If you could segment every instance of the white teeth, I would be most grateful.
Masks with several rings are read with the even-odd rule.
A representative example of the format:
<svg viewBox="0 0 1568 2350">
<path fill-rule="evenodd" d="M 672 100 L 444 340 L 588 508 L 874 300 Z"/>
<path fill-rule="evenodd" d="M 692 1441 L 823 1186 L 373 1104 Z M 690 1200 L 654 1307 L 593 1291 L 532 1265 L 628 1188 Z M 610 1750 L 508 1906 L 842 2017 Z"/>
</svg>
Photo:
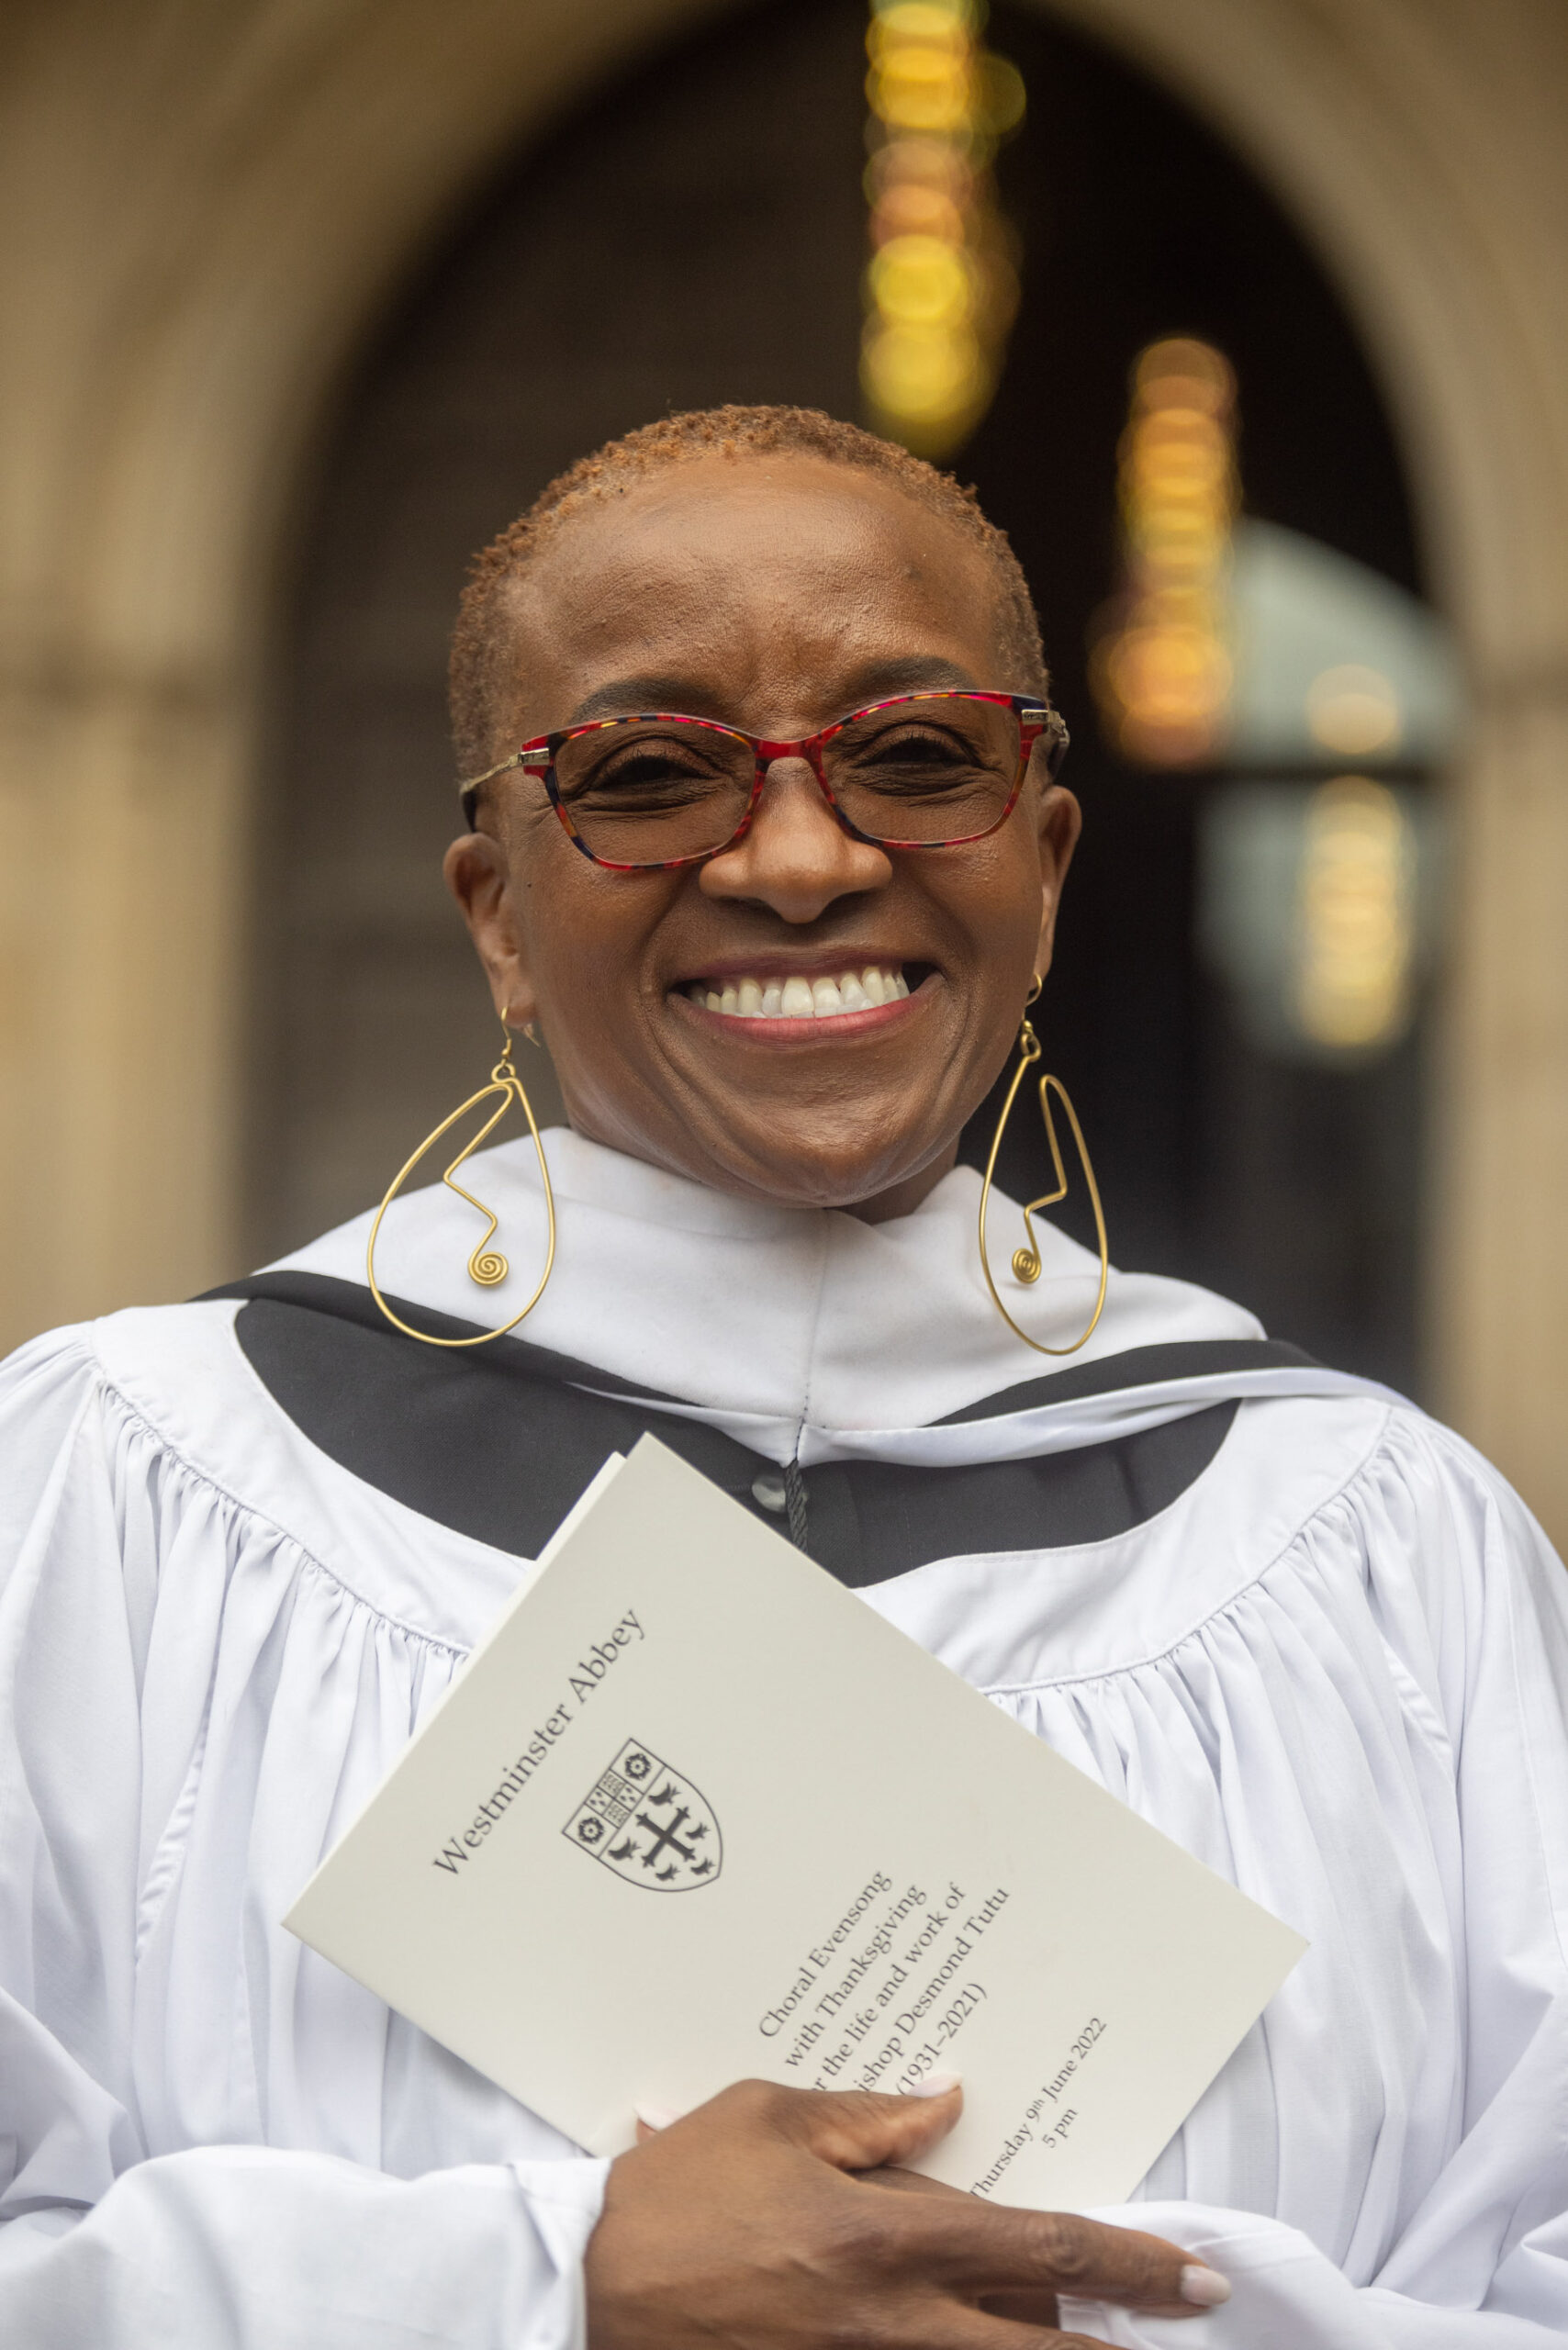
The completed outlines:
<svg viewBox="0 0 1568 2350">
<path fill-rule="evenodd" d="M 698 1005 L 733 1018 L 830 1018 L 878 1007 L 906 998 L 911 992 L 901 970 L 891 967 L 868 966 L 860 969 L 846 969 L 838 976 L 811 979 L 796 976 L 784 980 L 748 978 L 726 980 L 717 987 L 701 980 L 688 982 L 683 990 Z"/>
</svg>

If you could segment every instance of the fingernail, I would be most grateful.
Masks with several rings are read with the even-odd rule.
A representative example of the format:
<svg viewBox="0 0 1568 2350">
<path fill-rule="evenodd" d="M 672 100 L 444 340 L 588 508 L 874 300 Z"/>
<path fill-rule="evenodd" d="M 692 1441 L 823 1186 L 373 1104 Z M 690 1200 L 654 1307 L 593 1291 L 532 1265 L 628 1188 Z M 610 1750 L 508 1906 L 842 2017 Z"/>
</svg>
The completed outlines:
<svg viewBox="0 0 1568 2350">
<path fill-rule="evenodd" d="M 661 2131 L 671 2125 L 679 2117 L 672 2109 L 654 2105 L 639 2105 L 636 2109 L 636 2119 L 652 2131 Z"/>
<path fill-rule="evenodd" d="M 905 2093 L 917 2098 L 931 2098 L 945 2095 L 960 2086 L 961 2076 L 951 2071 L 939 2071 L 926 2075 Z"/>
<path fill-rule="evenodd" d="M 1202 2308 L 1213 2308 L 1226 2302 L 1231 2297 L 1231 2285 L 1226 2277 L 1208 2266 L 1193 2264 L 1182 2268 L 1180 2283 L 1181 2298 L 1190 2304 Z"/>
</svg>

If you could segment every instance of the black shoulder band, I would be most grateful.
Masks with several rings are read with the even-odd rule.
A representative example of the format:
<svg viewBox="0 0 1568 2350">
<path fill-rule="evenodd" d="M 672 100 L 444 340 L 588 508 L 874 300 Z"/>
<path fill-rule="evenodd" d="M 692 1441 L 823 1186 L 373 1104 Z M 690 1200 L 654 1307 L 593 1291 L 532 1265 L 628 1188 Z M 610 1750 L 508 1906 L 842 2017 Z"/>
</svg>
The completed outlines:
<svg viewBox="0 0 1568 2350">
<path fill-rule="evenodd" d="M 366 1285 L 333 1276 L 287 1270 L 255 1274 L 204 1292 L 195 1302 L 263 1299 L 306 1308 L 410 1344 L 405 1334 L 398 1333 L 382 1312 Z M 456 1360 L 500 1361 L 538 1375 L 589 1385 L 599 1391 L 667 1404 L 687 1400 L 634 1385 L 605 1371 L 506 1334 Z M 396 1295 L 387 1300 L 401 1319 L 433 1337 L 462 1338 L 478 1336 L 484 1326 L 450 1315 Z"/>
<path fill-rule="evenodd" d="M 1010 1416 L 1031 1408 L 1182 1380 L 1274 1369 L 1320 1369 L 1312 1357 L 1287 1342 L 1263 1339 L 1185 1341 L 1137 1348 L 1038 1377 L 956 1410 L 933 1425 L 948 1426 Z"/>
<path fill-rule="evenodd" d="M 1227 1400 L 1134 1437 L 1032 1459 L 939 1469 L 857 1460 L 790 1471 L 797 1505 L 786 1519 L 784 1481 L 776 1464 L 705 1423 L 663 1408 L 679 1399 L 637 1390 L 601 1370 L 510 1337 L 463 1353 L 424 1348 L 393 1329 L 361 1283 L 289 1270 L 255 1276 L 205 1293 L 209 1300 L 241 1299 L 236 1336 L 257 1377 L 306 1437 L 350 1472 L 422 1515 L 499 1549 L 534 1558 L 605 1460 L 649 1431 L 765 1521 L 795 1535 L 811 1555 L 849 1586 L 862 1588 L 943 1557 L 1054 1548 L 1107 1539 L 1144 1522 L 1174 1501 L 1214 1460 L 1237 1407 Z M 991 1417 L 1078 1373 L 1053 1374 L 950 1417 Z M 395 1310 L 441 1336 L 467 1336 L 477 1326 L 393 1300 Z M 1127 1354 L 1085 1371 L 1123 1370 L 1102 1382 L 1106 1390 L 1126 1384 Z M 1196 1348 L 1141 1349 L 1142 1356 L 1201 1356 L 1211 1350 Z M 1238 1365 L 1189 1361 L 1181 1375 Z"/>
<path fill-rule="evenodd" d="M 1305 1350 L 1282 1340 L 1191 1340 L 1138 1348 L 1040 1375 L 957 1409 L 931 1424 L 939 1427 L 1008 1416 L 1028 1409 L 1176 1381 L 1265 1370 L 1321 1368 Z M 384 1334 L 398 1336 L 364 1283 L 306 1271 L 284 1270 L 256 1274 L 208 1291 L 196 1301 L 270 1299 L 312 1309 Z M 676 1404 L 695 1400 L 632 1383 L 606 1371 L 539 1347 L 510 1334 L 490 1341 L 482 1351 L 487 1358 L 609 1393 L 656 1404 Z M 388 1301 L 402 1319 L 437 1337 L 476 1337 L 483 1326 L 394 1296 Z"/>
</svg>

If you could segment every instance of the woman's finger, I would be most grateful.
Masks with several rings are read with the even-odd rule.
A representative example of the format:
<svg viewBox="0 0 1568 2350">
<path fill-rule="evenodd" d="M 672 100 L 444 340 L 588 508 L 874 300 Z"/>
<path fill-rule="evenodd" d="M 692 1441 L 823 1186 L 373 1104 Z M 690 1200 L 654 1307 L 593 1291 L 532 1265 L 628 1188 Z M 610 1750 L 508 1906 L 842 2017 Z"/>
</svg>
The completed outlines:
<svg viewBox="0 0 1568 2350">
<path fill-rule="evenodd" d="M 1049 2288 L 1038 2287 L 1011 2287 L 993 2293 L 981 2292 L 978 2305 L 991 2314 L 1018 2321 L 1034 2328 L 1053 2328 L 1058 2321 L 1057 2296 Z M 940 2197 L 965 2201 L 971 2199 L 962 2190 L 922 2174 L 898 2167 L 887 2166 L 856 2175 L 860 2183 L 899 2193 Z"/>
<path fill-rule="evenodd" d="M 1092 2221 L 1071 2213 L 1030 2211 L 965 2198 L 958 2201 L 892 2197 L 893 2235 L 908 2233 L 908 2256 L 928 2275 L 936 2275 L 969 2300 L 1012 2290 L 1043 2291 L 1111 2302 L 1171 2317 L 1193 2316 L 1228 2299 L 1230 2288 L 1223 2277 L 1182 2249 L 1149 2233 Z"/>
</svg>

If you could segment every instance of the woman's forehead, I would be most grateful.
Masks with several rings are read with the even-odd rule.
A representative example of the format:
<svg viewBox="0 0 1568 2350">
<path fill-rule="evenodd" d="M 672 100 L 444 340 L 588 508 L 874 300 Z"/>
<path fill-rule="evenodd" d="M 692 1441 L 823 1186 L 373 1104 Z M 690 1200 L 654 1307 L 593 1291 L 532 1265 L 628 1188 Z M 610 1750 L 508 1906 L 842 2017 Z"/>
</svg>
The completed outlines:
<svg viewBox="0 0 1568 2350">
<path fill-rule="evenodd" d="M 521 583 L 515 606 L 524 654 L 600 661 L 612 648 L 640 643 L 726 643 L 754 636 L 886 641 L 935 637 L 939 650 L 994 642 L 996 590 L 981 552 L 955 524 L 874 477 L 819 460 L 769 456 L 749 461 L 703 460 L 669 467 L 619 496 L 577 510 L 541 550 Z"/>
</svg>

